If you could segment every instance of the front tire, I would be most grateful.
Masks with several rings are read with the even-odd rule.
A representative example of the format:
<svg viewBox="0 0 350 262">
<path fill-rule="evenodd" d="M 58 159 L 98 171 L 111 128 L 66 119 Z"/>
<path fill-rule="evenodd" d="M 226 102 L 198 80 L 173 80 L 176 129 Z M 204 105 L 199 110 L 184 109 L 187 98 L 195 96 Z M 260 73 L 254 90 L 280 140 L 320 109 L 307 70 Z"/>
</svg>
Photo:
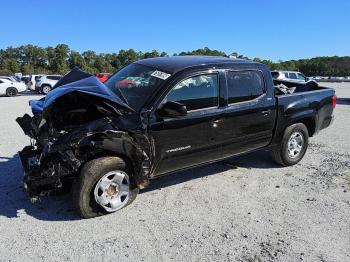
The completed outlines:
<svg viewBox="0 0 350 262">
<path fill-rule="evenodd" d="M 12 97 L 17 95 L 18 94 L 18 90 L 17 89 L 13 87 L 9 87 L 6 91 L 6 94 L 8 97 Z"/>
<path fill-rule="evenodd" d="M 121 158 L 115 157 L 103 157 L 87 162 L 84 166 L 79 177 L 73 185 L 72 192 L 73 204 L 80 215 L 84 218 L 90 218 L 112 213 L 125 207 L 134 201 L 138 193 L 138 188 L 134 186 L 130 171 L 125 163 Z"/>
<path fill-rule="evenodd" d="M 289 166 L 297 164 L 304 156 L 306 152 L 308 145 L 309 134 L 307 129 L 305 125 L 301 123 L 296 123 L 286 128 L 282 139 L 280 145 L 273 149 L 272 153 L 274 161 L 279 164 L 283 166 Z"/>
</svg>

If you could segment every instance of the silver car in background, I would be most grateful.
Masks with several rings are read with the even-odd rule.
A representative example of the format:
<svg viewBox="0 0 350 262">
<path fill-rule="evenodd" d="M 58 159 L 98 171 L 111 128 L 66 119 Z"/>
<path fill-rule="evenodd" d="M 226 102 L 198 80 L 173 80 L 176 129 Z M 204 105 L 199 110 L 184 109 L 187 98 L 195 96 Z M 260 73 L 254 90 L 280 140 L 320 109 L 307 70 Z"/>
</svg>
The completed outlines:
<svg viewBox="0 0 350 262">
<path fill-rule="evenodd" d="M 40 93 L 47 95 L 52 89 L 55 85 L 62 77 L 62 75 L 44 75 L 37 80 L 35 84 L 35 90 L 36 90 Z"/>
<path fill-rule="evenodd" d="M 306 82 L 310 79 L 300 72 L 294 71 L 271 71 L 272 77 L 273 79 L 277 80 L 293 82 Z"/>
</svg>

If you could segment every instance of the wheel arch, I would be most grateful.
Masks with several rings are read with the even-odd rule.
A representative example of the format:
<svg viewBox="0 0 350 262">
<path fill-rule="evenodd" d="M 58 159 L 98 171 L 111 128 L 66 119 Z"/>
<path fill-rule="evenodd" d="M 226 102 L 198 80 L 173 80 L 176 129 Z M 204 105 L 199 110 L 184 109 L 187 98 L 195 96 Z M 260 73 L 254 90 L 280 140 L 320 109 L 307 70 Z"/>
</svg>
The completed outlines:
<svg viewBox="0 0 350 262">
<path fill-rule="evenodd" d="M 102 133 L 97 133 L 92 136 L 89 136 L 80 141 L 80 149 L 86 151 L 92 150 L 93 151 L 99 151 L 95 154 L 92 154 L 85 162 L 101 157 L 109 156 L 113 156 L 121 158 L 125 162 L 128 167 L 130 167 L 131 175 L 134 181 L 135 185 L 142 188 L 148 185 L 149 181 L 149 177 L 151 162 L 148 156 L 144 150 L 134 141 L 134 139 L 125 132 L 120 131 L 115 133 L 110 134 Z"/>
<path fill-rule="evenodd" d="M 87 158 L 86 159 L 85 163 L 98 158 L 107 157 L 116 157 L 122 159 L 125 163 L 131 170 L 131 176 L 134 176 L 134 171 L 132 167 L 132 159 L 127 154 L 117 151 L 110 150 L 105 148 L 100 148 L 100 151 L 92 156 L 91 156 Z"/>
<path fill-rule="evenodd" d="M 293 115 L 293 117 L 286 117 L 278 118 L 274 136 L 270 145 L 270 147 L 273 147 L 279 144 L 282 139 L 284 133 L 286 129 L 290 126 L 294 124 L 301 123 L 305 125 L 308 131 L 309 137 L 311 137 L 316 133 L 317 127 L 316 125 L 317 121 L 317 115 L 312 111 L 313 112 L 308 112 L 308 114 L 303 114 Z"/>
<path fill-rule="evenodd" d="M 295 122 L 296 123 L 301 123 L 305 125 L 308 131 L 309 137 L 311 137 L 315 134 L 316 128 L 316 122 L 315 117 L 311 116 L 307 117 L 302 118 Z"/>
</svg>

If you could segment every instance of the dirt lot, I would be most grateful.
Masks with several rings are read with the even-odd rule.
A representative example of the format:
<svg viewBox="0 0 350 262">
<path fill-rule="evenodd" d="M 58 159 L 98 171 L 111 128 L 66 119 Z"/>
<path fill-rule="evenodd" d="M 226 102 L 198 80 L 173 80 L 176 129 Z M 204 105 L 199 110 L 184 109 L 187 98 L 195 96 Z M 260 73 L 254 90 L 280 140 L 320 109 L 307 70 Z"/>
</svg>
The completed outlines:
<svg viewBox="0 0 350 262">
<path fill-rule="evenodd" d="M 40 203 L 32 205 L 20 188 L 22 171 L 16 152 L 29 142 L 15 122 L 16 117 L 29 111 L 28 100 L 40 98 L 29 94 L 14 98 L 0 97 L 0 233 L 0 261 L 87 261 L 129 260 L 134 261 L 329 261 L 350 261 L 350 83 L 326 84 L 336 88 L 339 103 L 335 112 L 336 118 L 333 125 L 313 138 L 305 158 L 295 167 L 281 168 L 273 163 L 268 152 L 262 151 L 155 180 L 151 187 L 141 193 L 132 205 L 115 214 L 90 220 L 81 220 L 73 211 L 69 196 L 59 196 L 43 199 Z"/>
</svg>

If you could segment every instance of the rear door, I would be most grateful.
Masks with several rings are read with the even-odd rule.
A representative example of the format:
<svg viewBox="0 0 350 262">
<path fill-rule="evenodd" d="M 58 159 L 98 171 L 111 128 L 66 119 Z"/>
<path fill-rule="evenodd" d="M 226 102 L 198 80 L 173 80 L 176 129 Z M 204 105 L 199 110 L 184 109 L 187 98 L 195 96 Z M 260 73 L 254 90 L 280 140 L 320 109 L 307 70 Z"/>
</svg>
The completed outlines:
<svg viewBox="0 0 350 262">
<path fill-rule="evenodd" d="M 219 127 L 219 134 L 221 141 L 221 146 L 220 153 L 222 157 L 228 157 L 235 154 L 250 151 L 268 145 L 272 138 L 276 111 L 273 90 L 269 90 L 265 84 L 263 72 L 259 70 L 240 70 L 240 71 L 226 70 L 227 106 L 223 114 L 222 123 Z"/>
<path fill-rule="evenodd" d="M 163 100 L 159 107 L 167 101 L 172 101 L 179 102 L 186 105 L 188 112 L 186 116 L 177 118 L 173 118 L 159 117 L 156 112 L 151 116 L 150 125 L 150 134 L 154 140 L 155 150 L 156 162 L 155 174 L 159 175 L 210 161 L 218 155 L 218 148 L 216 143 L 217 131 L 214 124 L 220 113 L 219 102 L 219 78 L 220 74 L 217 72 L 203 72 L 185 77 L 175 83 Z"/>
</svg>

